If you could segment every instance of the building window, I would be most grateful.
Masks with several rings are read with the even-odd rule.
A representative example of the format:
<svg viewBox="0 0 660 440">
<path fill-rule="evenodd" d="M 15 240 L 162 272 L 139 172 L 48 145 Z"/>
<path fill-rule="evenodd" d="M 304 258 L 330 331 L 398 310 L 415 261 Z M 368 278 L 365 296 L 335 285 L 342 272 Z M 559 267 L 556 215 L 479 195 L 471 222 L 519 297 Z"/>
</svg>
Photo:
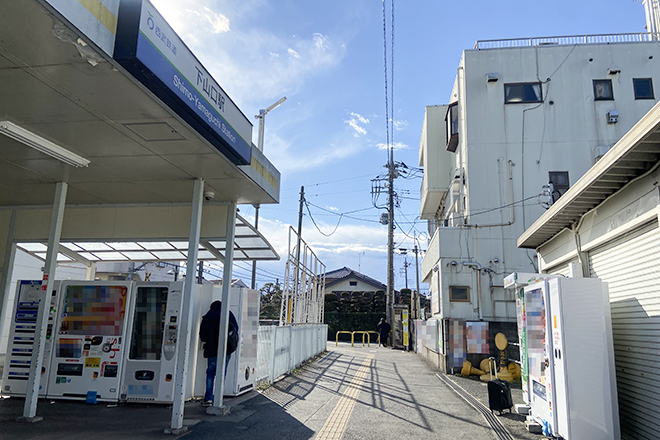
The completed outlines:
<svg viewBox="0 0 660 440">
<path fill-rule="evenodd" d="M 569 187 L 569 176 L 568 172 L 564 171 L 559 172 L 555 171 L 556 172 L 549 172 L 549 182 L 553 185 L 552 196 L 553 203 L 557 201 L 567 190 Z"/>
<path fill-rule="evenodd" d="M 447 139 L 446 140 L 446 150 L 453 152 L 455 152 L 457 148 L 458 142 L 458 103 L 454 103 L 449 105 L 445 119 L 447 131 L 446 132 Z"/>
<path fill-rule="evenodd" d="M 349 281 L 349 285 L 352 286 L 357 286 L 357 281 Z"/>
<path fill-rule="evenodd" d="M 451 302 L 470 302 L 469 291 L 469 287 L 461 286 L 449 286 L 449 298 Z"/>
<path fill-rule="evenodd" d="M 520 83 L 516 84 L 504 84 L 505 96 L 505 103 L 527 103 L 542 102 L 542 88 L 541 83 Z"/>
<path fill-rule="evenodd" d="M 652 78 L 639 78 L 637 79 L 633 79 L 634 91 L 635 95 L 635 99 L 654 99 L 654 95 L 652 82 Z"/>
<path fill-rule="evenodd" d="M 594 100 L 614 100 L 612 85 L 612 81 L 609 79 L 604 80 L 593 80 Z"/>
</svg>

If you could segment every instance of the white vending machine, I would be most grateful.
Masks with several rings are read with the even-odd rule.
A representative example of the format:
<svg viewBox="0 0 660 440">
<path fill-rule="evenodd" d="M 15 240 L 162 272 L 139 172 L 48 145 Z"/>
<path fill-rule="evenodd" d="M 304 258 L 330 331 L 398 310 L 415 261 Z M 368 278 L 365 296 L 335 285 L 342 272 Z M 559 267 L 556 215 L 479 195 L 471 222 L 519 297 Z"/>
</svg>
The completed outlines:
<svg viewBox="0 0 660 440">
<path fill-rule="evenodd" d="M 125 357 L 127 325 L 127 312 L 131 306 L 131 281 L 62 281 L 60 288 L 60 299 L 57 318 L 53 331 L 53 345 L 48 383 L 47 398 L 86 399 L 92 398 L 99 401 L 118 401 L 120 391 L 120 380 Z"/>
<path fill-rule="evenodd" d="M 254 384 L 258 345 L 257 341 L 260 300 L 259 291 L 242 288 L 231 287 L 230 292 L 230 309 L 237 319 L 239 326 L 239 343 L 237 349 L 232 355 L 227 371 L 224 392 L 224 396 L 237 396 L 254 389 Z M 203 344 L 199 339 L 199 325 L 203 316 L 209 309 L 211 303 L 222 298 L 222 288 L 218 286 L 204 285 L 202 291 L 197 329 L 193 329 L 195 335 L 191 345 L 192 349 L 197 351 L 197 362 L 195 375 L 194 392 L 194 398 L 204 398 L 207 362 L 203 355 Z"/>
<path fill-rule="evenodd" d="M 237 396 L 254 389 L 255 379 L 254 375 L 257 361 L 258 335 L 260 300 L 259 291 L 244 288 L 240 289 L 235 288 L 230 296 L 230 310 L 234 313 L 239 324 L 239 343 L 229 362 L 224 391 L 224 396 Z"/>
<path fill-rule="evenodd" d="M 188 340 L 182 340 L 181 335 L 183 282 L 137 282 L 133 284 L 133 303 L 128 317 L 129 327 L 127 337 L 127 354 L 123 371 L 120 400 L 162 403 L 169 403 L 173 402 L 178 350 L 190 342 L 190 334 Z M 190 304 L 192 316 L 198 316 L 199 298 L 199 285 L 194 285 Z M 194 373 L 194 351 L 189 358 L 188 376 Z M 192 396 L 191 386 L 188 386 L 186 400 Z M 194 334 L 195 322 L 192 326 Z"/>
<path fill-rule="evenodd" d="M 528 370 L 528 361 L 527 336 L 526 327 L 527 323 L 526 318 L 526 312 L 524 296 L 524 287 L 559 275 L 514 272 L 507 276 L 503 280 L 503 288 L 514 290 L 516 302 L 518 336 L 520 353 L 522 393 L 523 401 L 528 404 L 530 403 L 530 384 Z"/>
<path fill-rule="evenodd" d="M 15 305 L 10 326 L 9 338 L 3 373 L 2 388 L 4 395 L 15 396 L 25 396 L 26 392 L 37 323 L 38 308 L 42 297 L 42 281 L 17 281 L 17 287 Z M 49 314 L 39 390 L 39 397 L 45 397 L 49 376 L 53 329 L 59 296 L 58 294 L 60 281 L 54 281 L 51 286 Z"/>
<path fill-rule="evenodd" d="M 524 287 L 524 307 L 522 319 L 525 325 L 527 352 L 526 356 L 529 387 L 529 400 L 532 418 L 541 424 L 546 435 L 569 440 L 620 440 L 620 435 L 609 296 L 606 284 L 595 278 L 568 278 L 556 277 Z"/>
</svg>

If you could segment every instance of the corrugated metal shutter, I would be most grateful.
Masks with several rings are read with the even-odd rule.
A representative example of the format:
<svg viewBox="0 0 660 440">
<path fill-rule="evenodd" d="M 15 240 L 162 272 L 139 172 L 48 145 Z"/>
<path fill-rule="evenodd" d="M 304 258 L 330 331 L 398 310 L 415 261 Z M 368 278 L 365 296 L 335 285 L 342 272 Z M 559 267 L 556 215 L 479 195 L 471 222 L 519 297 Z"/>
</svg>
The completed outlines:
<svg viewBox="0 0 660 440">
<path fill-rule="evenodd" d="M 551 268 L 550 269 L 545 271 L 546 273 L 551 274 L 555 274 L 562 275 L 565 277 L 569 277 L 570 275 L 570 270 L 569 265 L 571 262 L 575 262 L 578 260 L 576 259 L 574 260 L 568 261 L 566 262 Z"/>
<path fill-rule="evenodd" d="M 611 306 L 619 404 L 622 434 L 625 440 L 660 439 L 660 370 L 658 366 L 660 361 L 660 237 L 657 220 L 589 252 L 590 277 L 598 277 L 608 283 Z"/>
</svg>

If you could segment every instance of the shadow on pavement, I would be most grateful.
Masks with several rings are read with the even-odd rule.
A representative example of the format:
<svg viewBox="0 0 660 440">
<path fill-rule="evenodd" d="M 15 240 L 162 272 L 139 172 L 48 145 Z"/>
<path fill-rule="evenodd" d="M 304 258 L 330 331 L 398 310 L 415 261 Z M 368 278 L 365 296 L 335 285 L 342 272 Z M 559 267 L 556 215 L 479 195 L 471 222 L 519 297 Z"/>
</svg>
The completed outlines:
<svg viewBox="0 0 660 440">
<path fill-rule="evenodd" d="M 217 438 L 220 432 L 223 439 L 281 439 L 304 440 L 312 437 L 315 433 L 292 417 L 280 405 L 257 393 L 253 393 L 253 398 L 234 405 L 231 399 L 226 399 L 226 403 L 231 407 L 231 414 L 226 416 L 208 416 L 199 402 L 190 402 L 186 403 L 184 424 L 193 425 L 188 432 L 178 436 L 169 436 L 164 434 L 164 429 L 170 426 L 171 414 L 171 405 L 122 404 L 108 407 L 107 403 L 89 405 L 79 401 L 60 401 L 40 400 L 37 414 L 43 417 L 43 421 L 31 424 L 14 420 L 23 413 L 24 398 L 12 398 L 0 400 L 0 437 L 4 440 L 30 440 L 53 439 L 82 440 L 137 439 L 204 439 Z"/>
</svg>

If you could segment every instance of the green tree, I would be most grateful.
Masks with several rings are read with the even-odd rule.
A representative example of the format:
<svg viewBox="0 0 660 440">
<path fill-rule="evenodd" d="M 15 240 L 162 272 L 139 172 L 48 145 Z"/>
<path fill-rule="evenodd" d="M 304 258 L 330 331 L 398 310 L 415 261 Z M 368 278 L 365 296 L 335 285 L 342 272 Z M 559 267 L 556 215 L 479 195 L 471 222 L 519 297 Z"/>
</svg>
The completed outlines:
<svg viewBox="0 0 660 440">
<path fill-rule="evenodd" d="M 282 296 L 281 288 L 279 284 L 267 283 L 260 289 L 261 296 L 260 297 L 260 319 L 279 319 L 280 315 Z"/>
</svg>

